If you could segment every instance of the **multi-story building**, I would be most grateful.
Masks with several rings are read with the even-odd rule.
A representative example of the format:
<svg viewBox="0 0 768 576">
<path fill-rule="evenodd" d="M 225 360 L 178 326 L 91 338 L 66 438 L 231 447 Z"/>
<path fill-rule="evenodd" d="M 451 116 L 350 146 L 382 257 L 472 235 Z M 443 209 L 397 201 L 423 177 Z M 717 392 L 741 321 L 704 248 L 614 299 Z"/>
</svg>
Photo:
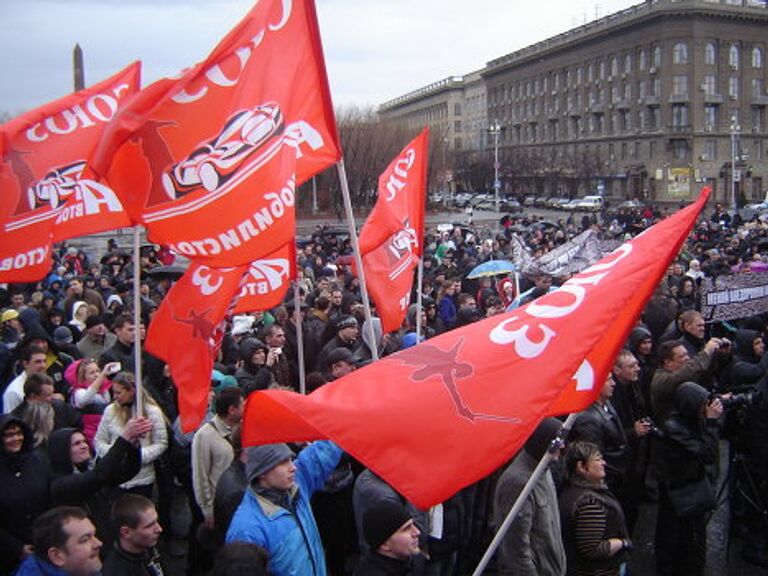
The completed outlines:
<svg viewBox="0 0 768 576">
<path fill-rule="evenodd" d="M 766 162 L 768 87 L 765 58 L 768 41 L 768 10 L 765 3 L 754 0 L 650 0 L 486 63 L 481 71 L 487 122 L 497 121 L 503 128 L 498 142 L 504 189 L 528 193 L 573 195 L 599 191 L 612 198 L 642 197 L 667 201 L 691 198 L 704 183 L 712 186 L 715 200 L 731 202 L 732 179 L 741 201 L 763 197 L 768 181 Z M 457 114 L 450 120 L 463 128 L 460 141 L 464 149 L 488 147 L 487 124 L 476 126 Z M 398 98 L 382 107 L 391 118 L 398 108 Z M 463 110 L 469 110 L 465 85 Z M 412 94 L 401 97 L 413 105 Z M 457 85 L 456 104 L 461 93 Z"/>
</svg>

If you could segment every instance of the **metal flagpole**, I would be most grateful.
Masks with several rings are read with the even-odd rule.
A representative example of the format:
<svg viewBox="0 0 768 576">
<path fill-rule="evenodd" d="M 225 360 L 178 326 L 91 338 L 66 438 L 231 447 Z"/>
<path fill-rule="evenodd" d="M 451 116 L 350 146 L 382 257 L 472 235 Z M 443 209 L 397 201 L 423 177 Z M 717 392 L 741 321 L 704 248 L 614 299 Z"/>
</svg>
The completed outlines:
<svg viewBox="0 0 768 576">
<path fill-rule="evenodd" d="M 357 234 L 355 228 L 354 216 L 352 208 L 344 161 L 343 159 L 336 164 L 341 186 L 352 246 L 359 279 L 367 328 L 371 344 L 372 361 L 378 360 L 378 343 L 376 339 L 372 321 L 372 316 L 360 251 Z"/>
<path fill-rule="evenodd" d="M 564 440 L 570 430 L 578 415 L 577 413 L 573 413 L 568 416 L 546 454 L 542 457 L 534 471 L 516 500 L 479 563 L 472 576 L 480 576 L 484 571 L 500 544 L 506 533 L 541 476 L 546 470 L 552 459 L 552 454 L 555 448 L 561 446 L 561 441 Z"/>
<path fill-rule="evenodd" d="M 417 337 L 416 341 L 417 345 L 422 340 L 421 336 L 422 322 L 422 296 L 423 274 L 423 256 L 419 258 L 417 272 L 417 303 L 416 326 L 416 333 Z"/>
<path fill-rule="evenodd" d="M 140 292 L 140 247 L 141 227 L 137 225 L 133 227 L 133 309 L 134 335 L 134 353 L 135 375 L 135 406 L 137 415 L 144 415 L 142 375 L 140 327 L 141 323 Z"/>
<path fill-rule="evenodd" d="M 298 312 L 296 328 L 297 328 L 297 349 L 299 370 L 300 386 L 300 394 L 306 394 L 306 382 L 304 358 L 303 326 L 303 322 L 300 305 L 301 302 L 299 285 L 297 281 L 294 281 L 294 315 Z"/>
</svg>

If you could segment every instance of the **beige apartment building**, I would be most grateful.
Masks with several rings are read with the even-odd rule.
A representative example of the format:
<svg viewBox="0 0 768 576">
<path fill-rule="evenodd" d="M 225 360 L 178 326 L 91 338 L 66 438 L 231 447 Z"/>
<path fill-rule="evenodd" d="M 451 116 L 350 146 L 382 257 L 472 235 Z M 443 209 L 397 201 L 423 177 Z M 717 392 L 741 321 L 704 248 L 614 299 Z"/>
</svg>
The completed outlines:
<svg viewBox="0 0 768 576">
<path fill-rule="evenodd" d="M 492 165 L 493 139 L 488 137 L 488 125 L 497 122 L 502 128 L 498 140 L 502 189 L 523 194 L 576 195 L 601 191 L 612 199 L 643 198 L 659 201 L 678 201 L 693 198 L 703 184 L 712 185 L 715 200 L 731 203 L 733 185 L 741 203 L 763 198 L 768 187 L 766 109 L 768 105 L 766 49 L 768 42 L 768 11 L 765 2 L 754 0 L 650 0 L 488 62 L 480 71 L 432 84 L 381 105 L 381 116 L 418 125 L 429 124 L 450 147 L 453 159 L 474 155 Z"/>
</svg>

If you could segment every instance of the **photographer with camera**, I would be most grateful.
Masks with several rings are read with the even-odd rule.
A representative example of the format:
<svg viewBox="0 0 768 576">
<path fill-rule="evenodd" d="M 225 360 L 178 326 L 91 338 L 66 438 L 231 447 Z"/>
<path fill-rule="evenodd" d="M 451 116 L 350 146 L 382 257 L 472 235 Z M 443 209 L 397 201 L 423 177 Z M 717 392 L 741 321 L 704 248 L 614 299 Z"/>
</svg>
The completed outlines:
<svg viewBox="0 0 768 576">
<path fill-rule="evenodd" d="M 707 390 L 694 382 L 685 381 L 676 387 L 670 398 L 671 410 L 665 418 L 658 420 L 662 435 L 654 437 L 653 458 L 659 486 L 659 499 L 655 541 L 658 576 L 685 574 L 689 576 L 703 575 L 706 556 L 706 529 L 708 513 L 716 506 L 718 435 L 717 420 L 723 412 L 723 406 L 719 397 L 711 397 Z"/>
<path fill-rule="evenodd" d="M 733 392 L 729 403 L 740 409 L 730 411 L 726 423 L 726 431 L 732 443 L 731 467 L 740 461 L 744 465 L 732 471 L 736 485 L 732 498 L 743 498 L 732 505 L 733 523 L 739 525 L 744 536 L 743 556 L 747 561 L 768 568 L 768 523 L 766 519 L 766 505 L 768 501 L 768 444 L 765 440 L 768 436 L 768 377 L 768 357 L 762 335 L 755 330 L 741 329 L 735 333 L 733 360 L 723 381 L 725 389 Z"/>
</svg>

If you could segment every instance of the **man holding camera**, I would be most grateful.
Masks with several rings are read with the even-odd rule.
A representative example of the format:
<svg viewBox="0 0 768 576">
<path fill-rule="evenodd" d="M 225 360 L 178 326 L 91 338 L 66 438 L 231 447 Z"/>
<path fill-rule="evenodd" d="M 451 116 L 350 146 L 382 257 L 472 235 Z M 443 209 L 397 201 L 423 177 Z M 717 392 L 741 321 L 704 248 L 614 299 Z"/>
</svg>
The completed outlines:
<svg viewBox="0 0 768 576">
<path fill-rule="evenodd" d="M 662 343 L 658 351 L 660 366 L 654 374 L 651 384 L 651 407 L 654 420 L 660 422 L 669 416 L 674 408 L 674 394 L 676 390 L 682 383 L 690 381 L 700 383 L 706 381 L 712 375 L 714 354 L 727 352 L 731 344 L 727 339 L 711 338 L 706 343 L 701 351 L 690 357 L 684 343 L 679 340 L 670 340 Z"/>
</svg>

